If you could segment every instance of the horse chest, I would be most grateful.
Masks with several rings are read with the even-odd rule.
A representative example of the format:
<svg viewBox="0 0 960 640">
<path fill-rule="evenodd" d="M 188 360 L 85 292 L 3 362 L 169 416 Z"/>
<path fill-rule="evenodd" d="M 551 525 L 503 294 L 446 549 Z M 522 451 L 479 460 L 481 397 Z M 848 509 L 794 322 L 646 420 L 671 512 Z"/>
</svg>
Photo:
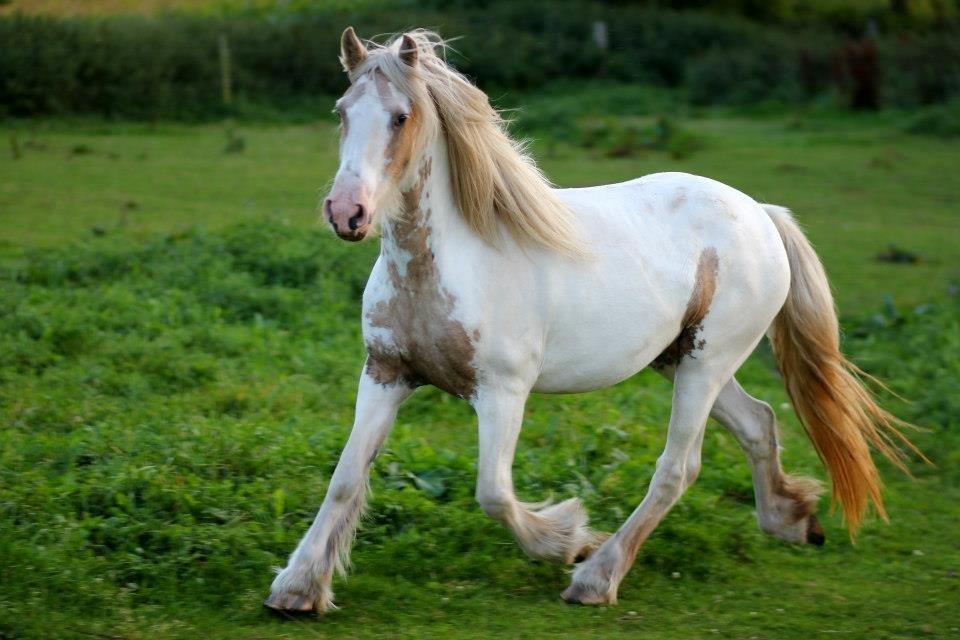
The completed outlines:
<svg viewBox="0 0 960 640">
<path fill-rule="evenodd" d="M 379 288 L 377 299 L 369 304 L 364 315 L 369 330 L 366 340 L 369 357 L 367 371 L 381 384 L 405 383 L 414 386 L 430 384 L 463 398 L 471 398 L 476 385 L 476 372 L 473 361 L 478 333 L 469 331 L 455 316 L 456 296 L 442 286 L 432 252 L 426 251 L 414 255 L 401 267 L 400 261 L 387 259 L 385 263 L 384 280 Z"/>
</svg>

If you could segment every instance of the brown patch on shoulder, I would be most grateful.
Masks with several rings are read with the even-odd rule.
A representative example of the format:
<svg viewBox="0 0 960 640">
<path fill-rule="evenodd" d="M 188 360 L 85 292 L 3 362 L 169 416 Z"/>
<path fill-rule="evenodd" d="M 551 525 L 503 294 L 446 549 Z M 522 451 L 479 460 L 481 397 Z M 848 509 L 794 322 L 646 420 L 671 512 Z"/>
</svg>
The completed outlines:
<svg viewBox="0 0 960 640">
<path fill-rule="evenodd" d="M 410 380 L 410 371 L 408 367 L 404 366 L 402 362 L 392 358 L 385 358 L 380 354 L 375 354 L 372 350 L 368 355 L 365 367 L 366 374 L 370 376 L 375 382 L 385 386 L 390 386 L 398 384 L 409 384 L 412 386 L 418 386 Z"/>
<path fill-rule="evenodd" d="M 683 317 L 679 335 L 651 364 L 656 368 L 664 368 L 678 365 L 685 356 L 692 355 L 694 351 L 703 348 L 705 342 L 697 337 L 702 327 L 703 318 L 707 315 L 715 293 L 719 261 L 716 250 L 711 246 L 702 250 L 698 262 L 694 286 Z"/>
<path fill-rule="evenodd" d="M 391 344 L 376 339 L 367 345 L 369 354 L 368 371 L 379 383 L 390 384 L 401 381 L 412 386 L 428 383 L 467 400 L 474 394 L 477 374 L 472 364 L 478 332 L 468 333 L 465 327 L 453 317 L 456 299 L 441 283 L 434 255 L 429 246 L 430 229 L 427 223 L 430 212 L 421 206 L 422 191 L 432 168 L 428 160 L 421 167 L 418 181 L 412 188 L 402 194 L 404 207 L 401 218 L 391 224 L 389 240 L 411 256 L 405 265 L 405 273 L 401 275 L 401 266 L 392 260 L 387 266 L 388 276 L 395 293 L 391 299 L 378 302 L 367 314 L 371 326 L 390 330 L 392 338 Z"/>
</svg>

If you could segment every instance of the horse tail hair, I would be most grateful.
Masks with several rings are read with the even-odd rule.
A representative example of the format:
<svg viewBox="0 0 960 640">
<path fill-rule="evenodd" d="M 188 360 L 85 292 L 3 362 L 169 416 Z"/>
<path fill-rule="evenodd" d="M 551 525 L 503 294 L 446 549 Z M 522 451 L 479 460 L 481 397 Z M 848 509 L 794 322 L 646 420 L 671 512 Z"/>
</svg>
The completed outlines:
<svg viewBox="0 0 960 640">
<path fill-rule="evenodd" d="M 871 501 L 880 517 L 887 520 L 881 493 L 882 484 L 870 452 L 871 446 L 906 473 L 904 446 L 927 460 L 900 430 L 912 426 L 882 409 L 862 380 L 868 379 L 883 386 L 844 357 L 840 349 L 839 328 L 836 310 L 824 268 L 813 248 L 788 210 L 777 206 L 763 205 L 777 228 L 785 246 L 791 272 L 789 295 L 770 328 L 770 339 L 789 395 L 808 436 L 831 476 L 833 507 L 841 506 L 851 538 L 856 535 Z"/>
</svg>

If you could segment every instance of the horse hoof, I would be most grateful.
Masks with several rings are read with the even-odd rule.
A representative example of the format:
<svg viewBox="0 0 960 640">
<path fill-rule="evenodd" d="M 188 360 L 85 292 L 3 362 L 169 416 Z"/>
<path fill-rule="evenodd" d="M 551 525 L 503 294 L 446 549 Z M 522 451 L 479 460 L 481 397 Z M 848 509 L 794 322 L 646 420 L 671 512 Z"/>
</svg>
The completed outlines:
<svg viewBox="0 0 960 640">
<path fill-rule="evenodd" d="M 824 545 L 825 541 L 825 537 L 823 529 L 817 518 L 813 514 L 809 518 L 806 539 L 808 543 L 819 547 Z"/>
<path fill-rule="evenodd" d="M 315 611 L 315 599 L 301 594 L 287 593 L 271 594 L 269 598 L 264 602 L 264 607 L 275 613 L 291 615 L 302 615 L 311 613 Z"/>
<path fill-rule="evenodd" d="M 609 604 L 609 600 L 607 597 L 577 584 L 573 584 L 561 593 L 561 598 L 568 603 L 572 604 L 591 605 Z"/>
</svg>

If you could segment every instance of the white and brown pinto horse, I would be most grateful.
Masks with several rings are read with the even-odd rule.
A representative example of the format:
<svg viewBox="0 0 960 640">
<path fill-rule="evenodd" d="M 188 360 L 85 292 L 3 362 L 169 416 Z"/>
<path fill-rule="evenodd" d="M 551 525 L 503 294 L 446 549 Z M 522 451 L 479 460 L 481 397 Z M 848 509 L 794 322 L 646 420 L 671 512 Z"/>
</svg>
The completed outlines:
<svg viewBox="0 0 960 640">
<path fill-rule="evenodd" d="M 478 502 L 484 511 L 510 529 L 527 555 L 577 564 L 564 598 L 570 602 L 611 604 L 641 545 L 697 476 L 706 420 L 711 414 L 738 439 L 752 467 L 759 524 L 764 531 L 795 544 L 823 544 L 823 532 L 815 517 L 818 483 L 785 474 L 780 466 L 774 413 L 768 405 L 749 396 L 733 378 L 736 371 L 768 331 L 794 406 L 831 476 L 835 495 L 853 532 L 871 501 L 883 515 L 879 478 L 868 445 L 900 462 L 898 420 L 877 406 L 839 350 L 837 320 L 825 273 L 814 251 L 786 209 L 762 204 L 718 181 L 681 173 L 655 174 L 621 184 L 552 190 L 479 89 L 448 67 L 435 51 L 442 41 L 427 31 L 409 33 L 384 46 L 361 42 L 350 27 L 343 33 L 341 59 L 352 84 L 336 106 L 342 121 L 339 171 L 322 211 L 336 233 L 345 240 L 362 240 L 376 223 L 382 228 L 381 250 L 363 295 L 363 330 L 368 356 L 360 377 L 354 425 L 314 523 L 275 580 L 266 606 L 288 612 L 331 608 L 333 572 L 343 571 L 368 488 L 368 469 L 393 423 L 399 406 L 418 386 L 431 384 L 470 402 L 479 418 Z M 616 385 L 649 365 L 675 383 L 666 445 L 644 499 L 616 533 L 608 537 L 589 530 L 584 508 L 576 497 L 547 507 L 524 504 L 515 497 L 511 469 L 528 394 L 581 392 Z"/>
</svg>

